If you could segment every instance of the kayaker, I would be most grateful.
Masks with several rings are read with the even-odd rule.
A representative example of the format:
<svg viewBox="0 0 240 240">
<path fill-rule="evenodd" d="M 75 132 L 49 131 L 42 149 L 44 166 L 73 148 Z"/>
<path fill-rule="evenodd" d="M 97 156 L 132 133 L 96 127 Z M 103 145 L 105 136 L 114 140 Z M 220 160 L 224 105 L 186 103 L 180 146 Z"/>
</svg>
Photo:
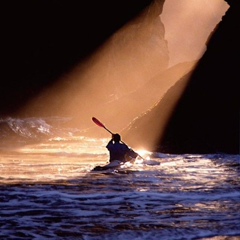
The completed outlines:
<svg viewBox="0 0 240 240">
<path fill-rule="evenodd" d="M 111 139 L 108 143 L 106 147 L 108 150 L 110 155 L 109 162 L 107 165 L 101 166 L 97 166 L 92 170 L 94 171 L 98 171 L 110 169 L 119 167 L 122 163 L 133 160 L 139 155 L 135 152 L 125 144 L 126 143 L 121 142 L 121 137 L 117 132 L 116 134 L 112 134 L 112 138 Z"/>
<path fill-rule="evenodd" d="M 117 132 L 116 134 L 112 134 L 112 138 L 111 139 L 108 143 L 106 147 L 108 149 L 110 156 L 109 162 L 111 162 L 115 160 L 124 161 L 122 162 L 129 160 L 129 156 L 131 158 L 135 158 L 139 155 L 136 153 L 124 143 L 122 142 L 121 141 L 121 137 Z"/>
</svg>

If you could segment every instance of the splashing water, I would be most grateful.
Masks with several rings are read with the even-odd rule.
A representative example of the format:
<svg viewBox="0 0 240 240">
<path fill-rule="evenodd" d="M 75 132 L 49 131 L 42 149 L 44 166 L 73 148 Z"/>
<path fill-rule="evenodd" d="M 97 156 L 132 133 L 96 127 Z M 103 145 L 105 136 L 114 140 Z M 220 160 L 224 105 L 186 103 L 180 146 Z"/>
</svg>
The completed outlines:
<svg viewBox="0 0 240 240">
<path fill-rule="evenodd" d="M 22 141 L 22 136 L 25 131 L 31 132 L 36 125 L 40 129 L 48 126 L 49 131 L 42 131 L 38 134 L 49 136 L 44 141 L 30 142 L 10 148 L 2 143 L 0 159 L 0 186 L 1 190 L 0 201 L 1 224 L 0 239 L 7 239 L 208 239 L 221 240 L 227 237 L 234 240 L 240 238 L 240 184 L 239 180 L 240 168 L 240 156 L 223 154 L 187 154 L 181 155 L 141 152 L 145 159 L 137 159 L 134 164 L 129 163 L 116 170 L 101 172 L 94 172 L 90 171 L 97 165 L 104 165 L 108 159 L 108 154 L 105 147 L 108 139 L 99 139 L 87 138 L 76 134 L 76 130 L 68 130 L 63 134 L 59 135 L 53 134 L 52 126 L 43 121 L 30 120 L 35 124 L 27 125 L 22 121 L 18 122 L 21 129 L 18 131 Z M 12 126 L 16 126 L 16 121 Z"/>
</svg>

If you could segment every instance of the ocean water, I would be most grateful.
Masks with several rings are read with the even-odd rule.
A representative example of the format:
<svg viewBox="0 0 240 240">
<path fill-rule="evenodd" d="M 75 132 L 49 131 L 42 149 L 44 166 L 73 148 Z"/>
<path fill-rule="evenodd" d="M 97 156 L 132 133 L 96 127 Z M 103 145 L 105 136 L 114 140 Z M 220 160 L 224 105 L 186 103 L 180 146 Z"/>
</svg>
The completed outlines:
<svg viewBox="0 0 240 240">
<path fill-rule="evenodd" d="M 138 151 L 145 160 L 138 159 L 133 163 L 124 164 L 120 169 L 94 173 L 92 169 L 97 165 L 103 165 L 107 163 L 108 153 L 105 147 L 109 139 L 96 139 L 88 137 L 84 137 L 78 129 L 63 128 L 63 123 L 69 119 L 57 118 L 38 118 L 18 119 L 8 118 L 0 120 L 1 141 L 0 146 L 0 239 L 79 239 L 94 240 L 109 239 L 124 240 L 128 239 L 135 240 L 150 239 L 173 240 L 193 239 L 210 240 L 235 240 L 240 238 L 240 155 L 231 155 L 222 153 L 214 154 L 188 154 L 178 155 Z"/>
</svg>

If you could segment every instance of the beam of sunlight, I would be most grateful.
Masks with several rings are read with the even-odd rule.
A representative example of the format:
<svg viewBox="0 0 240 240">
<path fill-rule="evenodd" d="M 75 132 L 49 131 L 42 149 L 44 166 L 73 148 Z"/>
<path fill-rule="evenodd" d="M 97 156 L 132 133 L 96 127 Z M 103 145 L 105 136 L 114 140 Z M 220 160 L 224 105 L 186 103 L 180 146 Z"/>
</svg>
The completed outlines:
<svg viewBox="0 0 240 240">
<path fill-rule="evenodd" d="M 171 71 L 167 72 L 169 65 L 168 45 L 170 49 L 170 59 L 176 59 L 179 54 L 188 56 L 187 60 L 195 59 L 192 52 L 202 51 L 209 33 L 215 26 L 226 7 L 218 2 L 211 3 L 211 11 L 205 12 L 206 8 L 202 6 L 201 1 L 182 1 L 173 6 L 170 1 L 166 1 L 162 14 L 163 6 L 161 1 L 157 1 L 145 11 L 113 35 L 109 40 L 84 62 L 80 63 L 70 72 L 61 78 L 57 83 L 46 89 L 24 107 L 21 111 L 22 115 L 43 116 L 66 116 L 72 118 L 67 124 L 81 129 L 84 134 L 99 137 L 109 137 L 109 133 L 100 130 L 92 124 L 91 117 L 95 116 L 107 123 L 113 132 L 120 132 L 134 120 L 153 108 L 156 103 L 161 100 L 168 89 L 182 77 L 183 73 L 172 76 L 175 81 L 167 81 Z M 184 86 L 172 97 L 171 104 L 166 107 L 166 111 L 157 116 L 150 125 L 156 129 L 148 132 L 149 142 L 154 142 L 161 134 L 173 107 L 184 88 Z M 201 36 L 192 34 L 190 40 L 189 35 L 194 26 L 198 33 L 202 33 L 197 23 L 204 19 L 204 23 L 200 28 L 205 29 L 208 25 L 208 31 Z M 196 47 L 188 47 L 188 51 L 183 45 L 190 41 Z M 181 41 L 183 35 L 188 36 L 188 40 Z M 179 51 L 172 50 L 177 43 Z M 153 80 L 155 92 L 151 89 Z M 215 13 L 214 21 L 210 13 Z M 186 52 L 191 50 L 191 57 Z M 149 127 L 149 123 L 142 127 Z M 197 17 L 197 21 L 191 21 Z"/>
<path fill-rule="evenodd" d="M 142 95 L 134 96 L 132 93 L 143 86 L 154 76 L 167 68 L 168 61 L 166 44 L 163 33 L 155 30 L 164 28 L 158 16 L 161 12 L 161 5 L 153 4 L 148 10 L 144 12 L 137 18 L 133 20 L 117 32 L 94 54 L 58 81 L 58 83 L 47 89 L 40 94 L 23 109 L 26 114 L 51 115 L 72 116 L 71 124 L 83 129 L 87 129 L 93 126 L 90 120 L 92 116 L 100 117 L 105 121 L 114 122 L 114 127 L 113 131 L 119 131 L 129 123 L 134 118 L 153 104 L 153 101 L 146 106 L 143 96 L 147 94 L 147 88 Z M 103 132 L 103 137 L 108 135 Z"/>
</svg>

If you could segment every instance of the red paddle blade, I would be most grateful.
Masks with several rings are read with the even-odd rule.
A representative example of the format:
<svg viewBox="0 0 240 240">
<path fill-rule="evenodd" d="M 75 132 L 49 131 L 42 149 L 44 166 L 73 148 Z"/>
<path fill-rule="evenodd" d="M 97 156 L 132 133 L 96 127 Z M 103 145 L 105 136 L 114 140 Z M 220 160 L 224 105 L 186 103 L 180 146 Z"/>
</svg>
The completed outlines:
<svg viewBox="0 0 240 240">
<path fill-rule="evenodd" d="M 102 124 L 99 120 L 94 117 L 92 117 L 92 121 L 97 125 L 101 127 L 105 128 L 104 124 Z"/>
</svg>

